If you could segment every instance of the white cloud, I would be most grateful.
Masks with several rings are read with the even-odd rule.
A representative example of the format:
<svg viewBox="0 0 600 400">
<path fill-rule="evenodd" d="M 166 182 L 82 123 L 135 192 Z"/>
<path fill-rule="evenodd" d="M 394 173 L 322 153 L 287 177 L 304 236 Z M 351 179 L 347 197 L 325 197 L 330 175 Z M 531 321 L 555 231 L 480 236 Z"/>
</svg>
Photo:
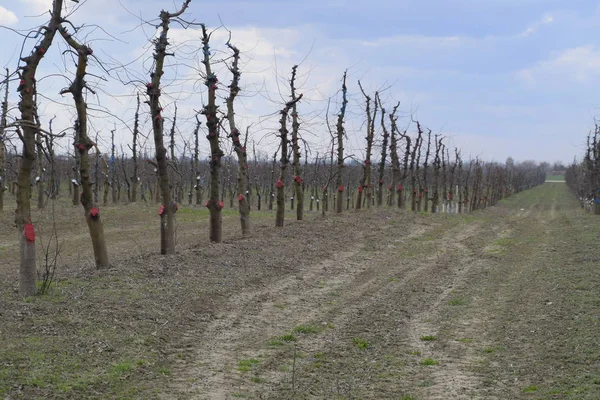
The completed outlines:
<svg viewBox="0 0 600 400">
<path fill-rule="evenodd" d="M 25 11 L 26 13 L 31 12 L 34 14 L 40 14 L 48 11 L 52 9 L 52 0 L 19 0 L 27 7 Z"/>
<path fill-rule="evenodd" d="M 11 11 L 7 9 L 0 5 L 0 24 L 8 26 L 11 25 L 15 24 L 19 21 L 18 20 L 17 16 Z"/>
<path fill-rule="evenodd" d="M 592 79 L 600 74 L 600 50 L 593 46 L 587 45 L 564 50 L 557 54 L 551 59 L 543 61 L 532 67 L 518 71 L 517 76 L 526 83 L 534 86 L 539 83 L 549 84 L 553 82 L 587 83 Z"/>
<path fill-rule="evenodd" d="M 529 36 L 537 32 L 542 26 L 550 24 L 554 22 L 554 18 L 552 15 L 546 14 L 548 15 L 545 15 L 539 20 L 530 25 L 527 29 L 520 33 L 519 36 L 524 37 Z"/>
</svg>

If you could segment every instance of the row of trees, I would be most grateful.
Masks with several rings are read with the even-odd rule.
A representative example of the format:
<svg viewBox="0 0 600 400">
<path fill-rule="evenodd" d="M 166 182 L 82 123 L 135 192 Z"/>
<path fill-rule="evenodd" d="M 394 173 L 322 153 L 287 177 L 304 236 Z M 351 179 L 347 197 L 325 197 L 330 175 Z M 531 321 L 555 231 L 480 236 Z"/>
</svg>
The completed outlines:
<svg viewBox="0 0 600 400">
<path fill-rule="evenodd" d="M 365 157 L 361 160 L 345 151 L 346 135 L 345 122 L 348 104 L 348 74 L 344 71 L 336 101 L 335 122 L 330 124 L 328 108 L 325 125 L 331 139 L 327 151 L 309 158 L 308 144 L 301 136 L 301 108 L 303 96 L 297 89 L 298 66 L 293 66 L 288 83 L 288 100 L 280 106 L 278 124 L 278 150 L 265 158 L 252 141 L 252 157 L 248 156 L 250 127 L 239 127 L 235 110 L 236 99 L 241 90 L 240 52 L 230 39 L 226 42 L 227 59 L 217 59 L 211 45 L 211 33 L 204 24 L 182 20 L 191 0 L 186 0 L 175 12 L 161 11 L 153 44 L 153 64 L 147 82 L 138 92 L 129 156 L 115 146 L 115 129 L 111 133 L 111 146 L 104 155 L 89 133 L 89 119 L 86 93 L 95 93 L 86 80 L 88 63 L 95 58 L 92 49 L 77 38 L 79 29 L 61 16 L 64 0 L 54 0 L 50 22 L 38 30 L 39 38 L 29 55 L 22 57 L 14 74 L 7 73 L 0 131 L 0 176 L 5 192 L 15 195 L 17 206 L 15 217 L 21 245 L 20 292 L 24 297 L 35 293 L 35 231 L 31 215 L 32 188 L 37 188 L 37 203 L 40 208 L 64 191 L 66 180 L 74 206 L 81 203 L 90 234 L 97 268 L 104 268 L 110 265 L 99 206 L 117 202 L 156 201 L 159 205 L 161 254 L 175 253 L 175 215 L 181 203 L 202 204 L 210 210 L 210 241 L 222 242 L 222 210 L 228 203 L 239 210 L 241 230 L 245 236 L 251 232 L 250 208 L 276 208 L 275 225 L 283 227 L 288 200 L 297 220 L 302 220 L 305 209 L 324 212 L 387 206 L 410 209 L 415 212 L 468 212 L 496 204 L 500 199 L 543 182 L 545 178 L 544 168 L 533 163 L 516 164 L 509 159 L 505 164 L 463 158 L 459 149 L 447 147 L 444 139 L 415 120 L 402 130 L 398 124 L 399 102 L 388 111 L 378 92 L 369 95 L 358 82 L 365 104 Z M 199 75 L 205 86 L 205 100 L 197 113 L 192 145 L 188 153 L 176 154 L 177 106 L 173 110 L 170 127 L 165 125 L 165 113 L 161 101 L 163 77 L 169 71 L 165 60 L 176 55 L 170 50 L 169 29 L 174 21 L 189 29 L 196 29 L 201 39 Z M 76 116 L 71 128 L 54 133 L 51 119 L 44 129 L 37 108 L 36 70 L 58 34 L 67 45 L 75 63 L 70 85 L 60 92 L 72 96 Z M 152 126 L 154 158 L 139 146 L 141 114 L 149 116 Z M 20 100 L 18 106 L 20 116 L 9 122 L 8 86 L 17 77 Z M 66 155 L 56 153 L 54 141 L 73 131 L 72 149 Z M 226 86 L 219 82 L 217 65 L 227 67 L 230 77 Z M 23 145 L 19 155 L 16 145 L 5 140 L 12 129 Z M 202 145 L 210 148 L 206 161 L 199 156 Z M 226 97 L 217 96 L 225 87 Z M 205 132 L 207 143 L 200 137 Z"/>
<path fill-rule="evenodd" d="M 566 182 L 570 189 L 579 199 L 582 205 L 586 210 L 595 214 L 600 214 L 600 126 L 596 124 L 595 129 L 588 134 L 586 150 L 581 162 L 575 159 L 571 165 L 567 168 L 565 175 Z"/>
</svg>

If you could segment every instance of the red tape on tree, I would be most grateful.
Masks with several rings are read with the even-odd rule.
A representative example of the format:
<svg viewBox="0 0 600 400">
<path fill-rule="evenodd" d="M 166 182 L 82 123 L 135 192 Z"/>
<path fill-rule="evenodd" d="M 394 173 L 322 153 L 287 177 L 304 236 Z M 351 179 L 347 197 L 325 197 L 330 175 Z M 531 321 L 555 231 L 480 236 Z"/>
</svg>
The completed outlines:
<svg viewBox="0 0 600 400">
<path fill-rule="evenodd" d="M 242 202 L 244 199 L 244 195 L 240 194 L 239 193 L 238 200 L 240 202 Z"/>
<path fill-rule="evenodd" d="M 363 186 L 359 186 L 358 190 L 360 194 L 361 193 L 364 191 L 364 187 Z"/>
<path fill-rule="evenodd" d="M 402 191 L 403 189 L 403 188 L 402 184 L 398 184 L 397 189 L 398 191 Z"/>
<path fill-rule="evenodd" d="M 280 180 L 278 180 L 276 184 L 277 188 L 283 188 L 284 185 L 282 181 Z"/>
<path fill-rule="evenodd" d="M 224 208 L 224 203 L 223 201 L 219 201 L 217 205 L 217 207 L 220 211 L 221 210 Z"/>
<path fill-rule="evenodd" d="M 98 217 L 99 213 L 99 209 L 95 207 L 94 207 L 90 209 L 90 215 L 93 219 L 94 218 Z"/>
<path fill-rule="evenodd" d="M 205 204 L 206 209 L 207 208 L 210 208 L 210 202 L 211 204 L 210 200 L 207 200 Z"/>
<path fill-rule="evenodd" d="M 31 243 L 35 242 L 35 234 L 34 227 L 32 223 L 26 223 L 24 227 L 24 234 L 27 241 L 27 242 Z"/>
<path fill-rule="evenodd" d="M 294 179 L 295 182 L 298 183 L 302 183 L 302 180 L 300 176 L 295 176 Z"/>
<path fill-rule="evenodd" d="M 340 192 L 340 193 L 344 191 L 344 186 L 342 185 L 341 184 L 338 188 L 338 192 Z"/>
<path fill-rule="evenodd" d="M 162 216 L 164 213 L 165 211 L 165 207 L 162 203 L 159 208 L 158 214 Z"/>
</svg>

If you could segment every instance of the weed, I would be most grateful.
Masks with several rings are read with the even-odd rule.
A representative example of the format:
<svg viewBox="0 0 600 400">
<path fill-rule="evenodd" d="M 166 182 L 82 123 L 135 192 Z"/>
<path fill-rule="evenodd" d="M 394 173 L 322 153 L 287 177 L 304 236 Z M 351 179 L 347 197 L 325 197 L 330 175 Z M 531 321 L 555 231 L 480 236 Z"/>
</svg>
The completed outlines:
<svg viewBox="0 0 600 400">
<path fill-rule="evenodd" d="M 439 362 L 438 361 L 431 358 L 426 358 L 421 361 L 421 365 L 428 366 L 434 366 L 439 364 Z"/>
<path fill-rule="evenodd" d="M 250 371 L 260 363 L 260 361 L 254 358 L 250 359 L 240 360 L 238 364 L 237 370 L 241 372 L 246 372 Z"/>
<path fill-rule="evenodd" d="M 281 336 L 280 335 L 279 339 L 286 342 L 296 342 L 297 340 L 296 336 L 292 334 L 285 334 Z"/>
<path fill-rule="evenodd" d="M 522 390 L 525 393 L 532 393 L 537 391 L 538 389 L 538 387 L 532 385 L 527 387 Z"/>
<path fill-rule="evenodd" d="M 365 349 L 369 347 L 370 345 L 370 343 L 364 339 L 360 338 L 354 338 L 353 341 L 354 345 L 358 348 L 361 349 Z"/>
<path fill-rule="evenodd" d="M 133 370 L 133 366 L 132 363 L 128 362 L 122 362 L 115 364 L 112 368 L 112 373 L 119 376 L 123 375 Z"/>
<path fill-rule="evenodd" d="M 421 336 L 420 339 L 422 341 L 435 341 L 437 339 L 436 336 L 431 335 L 427 335 L 425 336 Z"/>
<path fill-rule="evenodd" d="M 292 334 L 284 334 L 284 335 L 270 339 L 267 343 L 270 346 L 281 346 L 287 343 L 292 342 L 296 342 L 297 340 L 296 336 Z"/>
<path fill-rule="evenodd" d="M 317 327 L 312 325 L 300 325 L 295 327 L 293 331 L 296 333 L 305 334 L 315 334 L 320 332 L 320 328 Z"/>
<path fill-rule="evenodd" d="M 503 351 L 506 349 L 502 346 L 491 346 L 483 349 L 484 352 L 490 354 L 497 352 Z"/>
<path fill-rule="evenodd" d="M 448 304 L 452 306 L 462 306 L 467 304 L 469 302 L 465 299 L 460 297 L 453 297 L 453 298 L 449 300 Z"/>
</svg>

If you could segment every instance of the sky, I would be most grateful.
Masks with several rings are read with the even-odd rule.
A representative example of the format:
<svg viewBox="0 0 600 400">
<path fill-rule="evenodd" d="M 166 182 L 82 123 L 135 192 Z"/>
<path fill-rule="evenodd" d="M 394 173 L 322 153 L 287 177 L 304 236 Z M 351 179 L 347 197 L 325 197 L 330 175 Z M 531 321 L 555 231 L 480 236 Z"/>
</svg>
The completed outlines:
<svg viewBox="0 0 600 400">
<path fill-rule="evenodd" d="M 242 90 L 235 112 L 243 131 L 247 126 L 258 151 L 272 154 L 277 145 L 277 112 L 289 98 L 289 77 L 292 66 L 299 64 L 298 91 L 305 95 L 299 106 L 302 134 L 314 156 L 326 152 L 330 140 L 325 117 L 333 124 L 340 107 L 342 74 L 348 69 L 347 153 L 361 160 L 364 156 L 366 121 L 363 98 L 357 83 L 359 79 L 369 94 L 381 89 L 381 98 L 388 112 L 399 101 L 399 125 L 414 133 L 414 119 L 444 138 L 447 145 L 460 148 L 464 156 L 503 162 L 510 156 L 516 160 L 557 161 L 569 162 L 584 153 L 586 136 L 600 113 L 600 98 L 595 89 L 600 86 L 600 8 L 597 2 L 586 0 L 426 0 L 420 2 L 399 0 L 307 0 L 193 1 L 183 17 L 186 22 L 205 23 L 212 33 L 212 55 L 220 82 L 219 95 L 224 99 L 231 76 L 227 70 L 229 54 L 225 45 L 231 31 L 231 42 L 242 50 Z M 65 0 L 67 18 L 76 26 L 83 26 L 76 36 L 93 47 L 96 58 L 90 66 L 88 79 L 98 94 L 89 96 L 92 136 L 98 131 L 100 148 L 108 151 L 110 130 L 116 128 L 117 142 L 127 154 L 137 92 L 142 93 L 152 65 L 152 38 L 160 9 L 179 9 L 182 1 L 114 0 Z M 197 111 L 205 102 L 198 26 L 173 23 L 169 36 L 176 56 L 169 58 L 164 77 L 163 105 L 167 132 L 174 110 L 178 106 L 177 151 L 188 151 Z M 72 98 L 57 95 L 73 75 L 73 61 L 59 35 L 39 70 L 40 113 L 44 122 L 56 115 L 54 131 L 68 128 L 73 122 Z M 0 0 L 0 66 L 15 71 L 23 42 L 21 35 L 47 21 L 52 0 Z M 142 95 L 142 129 L 147 136 L 151 129 Z M 152 152 L 152 139 L 142 139 L 141 146 Z M 13 81 L 10 101 L 14 105 L 18 100 Z M 202 154 L 208 154 L 208 141 L 201 140 Z M 26 53 L 35 45 L 34 38 L 25 42 Z"/>
</svg>

